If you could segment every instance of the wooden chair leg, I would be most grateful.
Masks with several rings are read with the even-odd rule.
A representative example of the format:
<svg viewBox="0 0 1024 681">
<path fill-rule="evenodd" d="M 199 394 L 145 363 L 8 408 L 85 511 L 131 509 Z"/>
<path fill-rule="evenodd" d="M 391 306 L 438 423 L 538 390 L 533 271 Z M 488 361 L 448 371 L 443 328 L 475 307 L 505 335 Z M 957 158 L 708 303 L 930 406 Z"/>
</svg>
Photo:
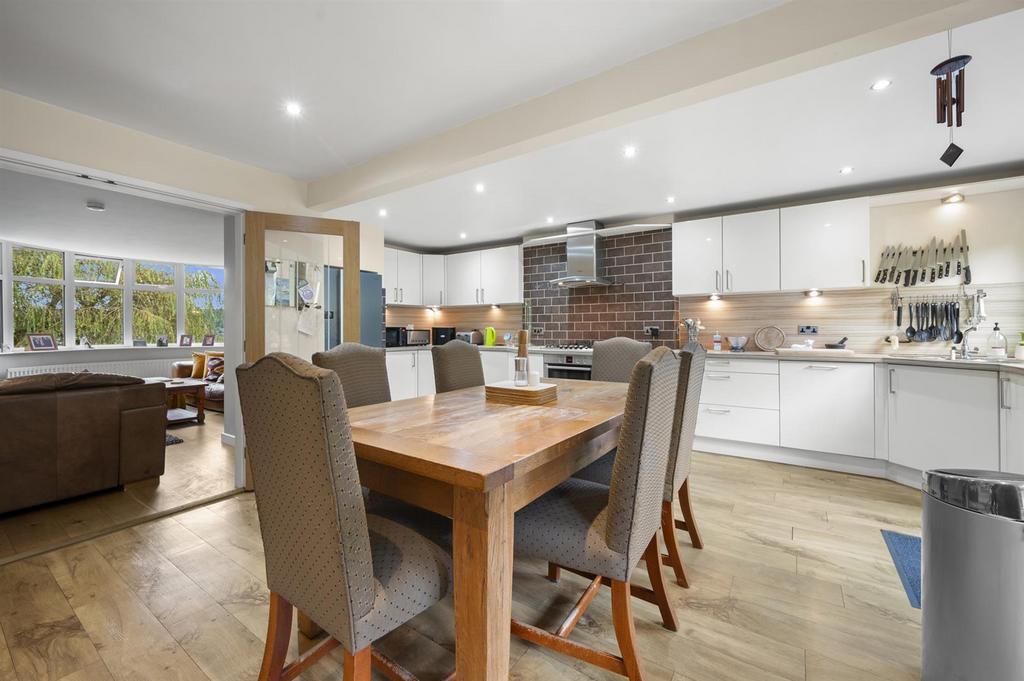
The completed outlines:
<svg viewBox="0 0 1024 681">
<path fill-rule="evenodd" d="M 662 501 L 661 524 L 663 538 L 667 551 L 667 555 L 663 556 L 664 563 L 673 569 L 677 584 L 685 588 L 690 588 L 676 537 L 672 506 L 671 502 Z"/>
<path fill-rule="evenodd" d="M 561 568 L 553 563 L 548 563 L 548 579 L 553 582 L 557 583 L 560 578 Z"/>
<path fill-rule="evenodd" d="M 371 647 L 368 646 L 363 649 L 353 654 L 344 649 L 343 654 L 343 677 L 344 681 L 371 681 L 372 658 Z"/>
<path fill-rule="evenodd" d="M 643 681 L 644 677 L 638 652 L 634 622 L 631 607 L 631 600 L 630 587 L 628 582 L 612 580 L 611 584 L 612 602 L 612 615 L 616 637 L 627 676 L 630 681 Z"/>
<path fill-rule="evenodd" d="M 293 611 L 292 604 L 276 593 L 270 592 L 268 628 L 262 665 L 258 677 L 259 681 L 280 681 L 284 667 L 289 644 Z"/>
<path fill-rule="evenodd" d="M 684 521 L 676 521 L 675 526 L 680 529 L 685 529 L 689 534 L 692 546 L 698 549 L 702 549 L 704 545 L 695 519 L 689 492 L 689 480 L 687 479 L 680 488 L 678 497 L 682 513 L 684 517 Z"/>
<path fill-rule="evenodd" d="M 647 570 L 662 618 L 664 627 L 671 631 L 677 631 L 678 627 L 674 610 L 668 596 L 661 567 L 661 558 L 656 535 L 651 541 L 644 554 Z"/>
</svg>

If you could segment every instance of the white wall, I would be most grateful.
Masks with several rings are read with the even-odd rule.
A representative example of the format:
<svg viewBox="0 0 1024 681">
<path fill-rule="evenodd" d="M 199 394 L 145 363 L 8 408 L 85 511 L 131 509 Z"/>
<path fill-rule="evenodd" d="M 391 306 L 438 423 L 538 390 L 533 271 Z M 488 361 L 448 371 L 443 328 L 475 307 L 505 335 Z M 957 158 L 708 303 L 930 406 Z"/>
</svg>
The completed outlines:
<svg viewBox="0 0 1024 681">
<path fill-rule="evenodd" d="M 951 242 L 962 229 L 966 229 L 970 251 L 972 286 L 1024 282 L 1024 189 L 968 195 L 963 203 L 943 205 L 938 199 L 902 204 L 876 206 L 871 208 L 871 249 L 873 261 L 871 272 L 877 271 L 878 259 L 884 246 L 898 244 L 924 246 L 933 237 Z M 933 284 L 938 286 L 948 282 L 944 281 Z"/>
</svg>

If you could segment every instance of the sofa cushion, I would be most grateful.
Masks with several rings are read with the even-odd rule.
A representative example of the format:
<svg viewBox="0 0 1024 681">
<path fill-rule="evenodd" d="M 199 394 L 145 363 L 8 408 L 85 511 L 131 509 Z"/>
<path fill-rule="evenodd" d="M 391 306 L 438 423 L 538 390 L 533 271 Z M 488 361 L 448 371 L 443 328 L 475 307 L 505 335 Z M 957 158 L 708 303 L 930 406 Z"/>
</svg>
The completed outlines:
<svg viewBox="0 0 1024 681">
<path fill-rule="evenodd" d="M 223 383 L 212 382 L 208 382 L 205 387 L 205 395 L 206 399 L 210 400 L 223 401 L 224 397 L 224 389 L 225 387 Z"/>
<path fill-rule="evenodd" d="M 223 375 L 225 366 L 224 359 L 221 357 L 209 356 L 206 360 L 205 380 L 211 382 L 216 382 L 219 377 Z"/>
<path fill-rule="evenodd" d="M 33 393 L 127 385 L 131 385 L 144 383 L 143 378 L 114 374 L 82 372 L 80 373 L 52 373 L 32 375 L 0 380 L 0 395 L 28 394 Z"/>
</svg>

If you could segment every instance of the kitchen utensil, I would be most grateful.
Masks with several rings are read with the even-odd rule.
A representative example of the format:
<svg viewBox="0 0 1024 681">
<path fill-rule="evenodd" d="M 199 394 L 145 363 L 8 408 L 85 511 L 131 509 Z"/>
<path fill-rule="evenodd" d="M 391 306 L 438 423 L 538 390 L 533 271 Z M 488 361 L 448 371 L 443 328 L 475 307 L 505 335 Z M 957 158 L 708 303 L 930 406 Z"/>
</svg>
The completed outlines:
<svg viewBox="0 0 1024 681">
<path fill-rule="evenodd" d="M 958 344 L 963 341 L 963 334 L 960 328 L 959 322 L 960 312 L 960 306 L 959 302 L 955 302 L 953 306 L 953 318 L 954 326 L 953 341 Z"/>
<path fill-rule="evenodd" d="M 896 325 L 897 329 L 902 327 L 902 320 L 903 312 L 902 299 L 895 292 L 893 296 L 896 315 Z"/>
<path fill-rule="evenodd" d="M 837 349 L 841 350 L 846 348 L 846 342 L 849 337 L 845 336 L 836 343 L 826 343 L 825 346 L 826 349 Z"/>
<path fill-rule="evenodd" d="M 883 275 L 887 272 L 889 260 L 892 252 L 891 247 L 885 247 L 880 258 L 879 265 L 874 278 L 874 283 L 884 283 Z"/>
<path fill-rule="evenodd" d="M 913 325 L 914 311 L 914 307 L 912 303 L 907 303 L 908 321 L 908 326 L 905 331 L 905 336 L 908 341 L 913 341 L 917 331 Z"/>
<path fill-rule="evenodd" d="M 942 341 L 949 341 L 952 336 L 952 332 L 950 324 L 950 304 L 947 302 L 943 302 L 940 307 L 940 315 L 939 336 Z"/>
<path fill-rule="evenodd" d="M 913 254 L 910 264 L 910 269 L 905 272 L 904 283 L 905 286 L 912 286 L 916 285 L 920 266 L 921 250 L 917 250 Z"/>
<path fill-rule="evenodd" d="M 937 249 L 937 257 L 938 261 L 936 270 L 937 272 L 937 278 L 942 278 L 945 276 L 944 271 L 944 263 L 946 259 L 946 251 L 947 249 L 945 240 L 941 240 Z"/>
<path fill-rule="evenodd" d="M 726 339 L 730 346 L 730 350 L 733 352 L 742 352 L 747 342 L 748 338 L 744 336 L 736 337 L 728 337 L 727 335 Z"/>
<path fill-rule="evenodd" d="M 926 268 L 929 282 L 934 282 L 936 277 L 935 266 L 936 268 L 936 252 L 937 244 L 934 236 L 929 243 L 928 248 L 928 256 Z"/>
<path fill-rule="evenodd" d="M 927 281 L 928 271 L 928 260 L 929 244 L 926 243 L 922 248 L 922 259 L 920 265 L 921 270 L 919 276 L 919 282 L 923 283 Z"/>
<path fill-rule="evenodd" d="M 897 248 L 890 265 L 890 269 L 887 277 L 886 278 L 887 281 L 895 283 L 899 269 L 899 262 L 903 255 L 904 250 L 901 243 Z"/>
<path fill-rule="evenodd" d="M 963 270 L 963 283 L 968 286 L 972 280 L 969 261 L 969 248 L 966 235 L 966 229 L 961 229 L 961 239 Z"/>
<path fill-rule="evenodd" d="M 920 327 L 916 335 L 914 340 L 918 342 L 928 342 L 930 339 L 930 334 L 928 329 L 929 325 L 929 321 L 926 317 L 927 313 L 927 305 L 923 303 L 918 305 L 918 316 Z"/>
<path fill-rule="evenodd" d="M 487 346 L 493 346 L 496 344 L 497 336 L 496 331 L 494 327 L 485 327 L 483 331 L 484 345 Z"/>
<path fill-rule="evenodd" d="M 938 306 L 931 302 L 929 305 L 930 318 L 929 335 L 929 340 L 933 341 L 939 338 L 938 315 Z"/>
<path fill-rule="evenodd" d="M 955 272 L 957 276 L 961 276 L 961 256 L 962 244 L 960 235 L 958 234 L 954 241 L 952 259 L 956 263 Z"/>
<path fill-rule="evenodd" d="M 944 277 L 950 277 L 951 262 L 956 258 L 955 251 L 957 240 L 954 240 L 949 246 L 947 250 L 945 259 L 944 260 Z"/>
<path fill-rule="evenodd" d="M 898 286 L 902 275 L 902 266 L 905 255 L 905 249 L 901 248 L 890 271 L 890 280 L 893 284 Z"/>
<path fill-rule="evenodd" d="M 755 345 L 762 351 L 770 352 L 783 345 L 786 337 L 784 332 L 778 326 L 766 326 L 758 329 L 753 337 Z"/>
</svg>

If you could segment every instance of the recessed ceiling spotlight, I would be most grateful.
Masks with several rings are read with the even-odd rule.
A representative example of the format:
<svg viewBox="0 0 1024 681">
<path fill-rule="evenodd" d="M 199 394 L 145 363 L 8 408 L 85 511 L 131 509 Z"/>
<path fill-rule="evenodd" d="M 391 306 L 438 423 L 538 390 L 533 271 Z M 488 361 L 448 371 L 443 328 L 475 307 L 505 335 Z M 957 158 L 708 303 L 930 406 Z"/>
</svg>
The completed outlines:
<svg viewBox="0 0 1024 681">
<path fill-rule="evenodd" d="M 474 185 L 474 189 L 476 193 L 484 193 L 486 189 L 486 187 L 484 183 L 479 182 Z"/>
<path fill-rule="evenodd" d="M 386 208 L 383 208 L 379 209 L 378 214 L 381 217 L 387 217 L 388 213 L 387 209 Z"/>
<path fill-rule="evenodd" d="M 964 195 L 959 192 L 955 192 L 940 199 L 941 203 L 946 205 L 959 203 L 964 201 L 965 199 Z"/>
<path fill-rule="evenodd" d="M 845 166 L 841 168 L 840 167 L 839 173 L 842 175 L 848 175 L 852 173 L 854 169 L 853 167 L 849 166 Z"/>
<path fill-rule="evenodd" d="M 287 101 L 285 104 L 285 110 L 288 115 L 292 117 L 297 117 L 301 116 L 302 112 L 302 107 L 298 102 L 294 101 Z"/>
<path fill-rule="evenodd" d="M 675 197 L 673 196 L 668 196 L 665 201 L 669 204 L 674 204 L 675 202 Z"/>
<path fill-rule="evenodd" d="M 459 234 L 459 238 L 463 240 L 464 240 L 467 238 L 467 234 L 464 232 L 463 232 Z"/>
<path fill-rule="evenodd" d="M 91 211 L 96 212 L 101 212 L 105 211 L 105 205 L 103 202 L 95 200 L 86 200 L 86 208 Z"/>
<path fill-rule="evenodd" d="M 869 89 L 872 91 L 882 91 L 887 89 L 892 85 L 892 81 L 888 79 L 883 78 L 875 81 L 871 84 Z"/>
<path fill-rule="evenodd" d="M 546 219 L 547 224 L 553 224 L 554 222 L 554 217 L 550 216 L 549 215 Z"/>
<path fill-rule="evenodd" d="M 624 157 L 628 159 L 635 158 L 637 154 L 637 147 L 633 145 L 626 145 L 623 149 L 623 153 Z"/>
</svg>

